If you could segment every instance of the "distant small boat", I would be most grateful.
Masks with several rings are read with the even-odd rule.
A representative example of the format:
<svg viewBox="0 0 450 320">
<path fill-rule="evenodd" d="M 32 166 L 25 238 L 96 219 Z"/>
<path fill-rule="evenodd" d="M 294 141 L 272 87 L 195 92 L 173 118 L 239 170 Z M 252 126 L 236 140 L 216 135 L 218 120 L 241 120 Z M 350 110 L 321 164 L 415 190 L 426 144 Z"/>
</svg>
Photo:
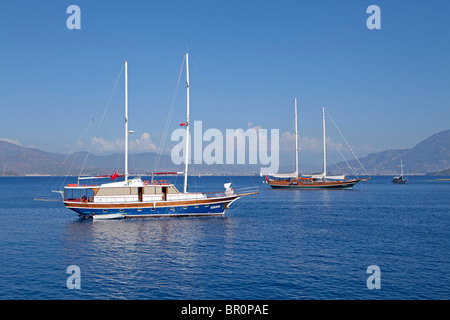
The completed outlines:
<svg viewBox="0 0 450 320">
<path fill-rule="evenodd" d="M 408 181 L 406 177 L 404 176 L 403 167 L 402 159 L 401 158 L 401 162 L 400 166 L 401 170 L 401 175 L 396 177 L 393 177 L 392 182 L 395 183 L 400 184 L 404 184 Z"/>
<path fill-rule="evenodd" d="M 336 189 L 351 189 L 357 182 L 368 180 L 366 179 L 347 179 L 345 175 L 335 176 L 331 176 L 327 175 L 326 153 L 325 112 L 325 108 L 322 106 L 323 134 L 323 163 L 324 165 L 322 174 L 307 176 L 300 176 L 298 168 L 298 149 L 299 151 L 298 143 L 297 120 L 297 99 L 295 99 L 295 111 L 294 115 L 295 119 L 295 127 L 296 145 L 295 149 L 296 155 L 296 170 L 294 173 L 282 174 L 273 174 L 274 179 L 268 179 L 268 176 L 264 182 L 267 183 L 273 188 L 282 189 L 327 189 L 331 188 Z"/>
</svg>

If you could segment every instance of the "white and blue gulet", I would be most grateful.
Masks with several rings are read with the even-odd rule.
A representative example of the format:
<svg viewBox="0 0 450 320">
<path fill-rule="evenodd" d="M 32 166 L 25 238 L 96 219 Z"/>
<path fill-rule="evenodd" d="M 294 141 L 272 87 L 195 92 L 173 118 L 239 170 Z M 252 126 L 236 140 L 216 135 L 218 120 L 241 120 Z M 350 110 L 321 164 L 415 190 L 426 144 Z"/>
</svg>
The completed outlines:
<svg viewBox="0 0 450 320">
<path fill-rule="evenodd" d="M 130 178 L 128 171 L 128 135 L 133 132 L 128 130 L 128 93 L 127 60 L 124 64 L 125 78 L 125 163 L 124 174 L 108 176 L 113 182 L 98 184 L 82 184 L 83 181 L 91 181 L 95 178 L 105 178 L 105 176 L 91 177 L 78 177 L 78 184 L 69 184 L 64 187 L 63 198 L 64 205 L 69 209 L 74 211 L 81 216 L 97 219 L 133 218 L 144 217 L 202 216 L 223 215 L 232 203 L 242 196 L 259 193 L 254 189 L 250 188 L 241 193 L 237 192 L 231 187 L 231 183 L 224 184 L 225 191 L 215 192 L 188 192 L 187 182 L 188 178 L 188 161 L 189 139 L 186 139 L 185 172 L 176 172 L 164 173 L 164 175 L 173 174 L 184 174 L 184 180 L 183 192 L 179 191 L 170 181 L 160 180 L 143 180 L 139 177 Z M 186 137 L 189 137 L 189 79 L 188 52 L 185 56 L 186 66 L 186 122 L 182 124 L 186 130 Z M 123 176 L 124 181 L 113 181 Z"/>
</svg>

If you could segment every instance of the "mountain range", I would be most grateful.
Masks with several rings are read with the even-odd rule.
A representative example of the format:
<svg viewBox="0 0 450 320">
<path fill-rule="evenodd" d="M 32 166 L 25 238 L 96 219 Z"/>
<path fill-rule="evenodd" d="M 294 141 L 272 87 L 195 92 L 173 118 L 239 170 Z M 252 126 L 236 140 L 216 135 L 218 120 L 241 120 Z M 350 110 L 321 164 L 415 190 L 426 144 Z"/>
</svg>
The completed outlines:
<svg viewBox="0 0 450 320">
<path fill-rule="evenodd" d="M 77 176 L 81 173 L 85 175 L 92 175 L 111 174 L 116 171 L 122 173 L 124 165 L 124 159 L 123 154 L 117 153 L 111 155 L 101 156 L 83 152 L 73 153 L 69 155 L 48 152 L 34 148 L 29 148 L 1 140 L 0 145 L 0 175 L 8 176 L 15 175 L 73 175 Z M 420 142 L 411 149 L 402 149 L 388 150 L 367 155 L 359 160 L 365 169 L 370 175 L 381 174 L 398 174 L 401 158 L 408 174 L 425 174 L 447 172 L 450 167 L 450 129 L 435 134 Z M 204 165 L 190 165 L 190 174 L 259 174 L 261 165 Z M 154 153 L 147 153 L 129 154 L 129 170 L 131 174 L 153 173 L 155 160 L 158 156 Z M 184 171 L 184 165 L 173 165 L 170 155 L 161 155 L 157 171 Z M 347 163 L 359 174 L 364 173 L 356 159 Z M 340 168 L 347 168 L 347 164 L 343 162 L 336 165 Z M 352 174 L 352 172 L 348 170 L 340 173 Z"/>
<path fill-rule="evenodd" d="M 48 152 L 34 148 L 29 148 L 5 141 L 0 140 L 0 176 L 37 175 L 75 175 L 111 175 L 116 171 L 123 174 L 124 162 L 124 153 L 116 153 L 109 155 L 96 155 L 86 152 L 78 152 L 67 155 Z M 158 154 L 152 152 L 129 154 L 129 170 L 130 174 L 142 175 L 149 175 L 152 171 L 175 172 L 179 172 L 184 171 L 184 164 L 178 165 L 174 165 L 169 155 L 161 155 L 156 169 L 154 166 Z M 239 175 L 244 174 L 255 174 L 259 173 L 260 165 L 198 165 L 194 164 L 189 166 L 189 174 L 235 174 Z"/>
<path fill-rule="evenodd" d="M 400 161 L 402 160 L 407 174 L 419 174 L 444 173 L 450 169 L 450 130 L 446 130 L 437 133 L 420 142 L 412 148 L 406 149 L 402 149 L 388 150 L 367 155 L 359 160 L 369 174 L 400 174 Z M 356 169 L 361 167 L 356 160 L 348 161 L 351 167 Z M 337 165 L 340 167 L 346 167 L 345 161 Z M 358 169 L 357 173 L 361 173 L 361 169 Z"/>
</svg>

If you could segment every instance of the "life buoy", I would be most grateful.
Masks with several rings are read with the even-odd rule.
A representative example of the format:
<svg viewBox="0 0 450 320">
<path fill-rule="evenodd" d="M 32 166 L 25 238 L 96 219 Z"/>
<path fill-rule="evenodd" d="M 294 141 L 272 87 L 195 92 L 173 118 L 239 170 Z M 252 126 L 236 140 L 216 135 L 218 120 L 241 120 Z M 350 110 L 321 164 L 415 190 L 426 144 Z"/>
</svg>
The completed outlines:
<svg viewBox="0 0 450 320">
<path fill-rule="evenodd" d="M 142 183 L 147 186 L 148 184 L 149 186 L 149 181 L 146 180 Z"/>
<path fill-rule="evenodd" d="M 165 185 L 166 183 L 166 181 L 164 180 L 160 180 L 159 183 L 161 185 Z"/>
<path fill-rule="evenodd" d="M 157 180 L 153 180 L 152 183 L 152 185 L 157 185 L 158 183 L 158 181 Z"/>
<path fill-rule="evenodd" d="M 127 182 L 127 186 L 128 185 L 132 184 L 132 180 L 128 180 Z"/>
</svg>

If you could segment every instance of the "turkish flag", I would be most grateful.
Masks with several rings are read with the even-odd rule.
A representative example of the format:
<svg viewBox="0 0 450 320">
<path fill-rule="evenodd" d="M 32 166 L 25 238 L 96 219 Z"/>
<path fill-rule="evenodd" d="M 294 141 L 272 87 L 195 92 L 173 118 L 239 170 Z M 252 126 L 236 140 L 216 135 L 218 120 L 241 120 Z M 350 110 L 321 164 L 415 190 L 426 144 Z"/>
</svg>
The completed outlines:
<svg viewBox="0 0 450 320">
<path fill-rule="evenodd" d="M 187 125 L 187 121 L 186 123 L 181 123 L 180 126 L 184 126 Z"/>
<path fill-rule="evenodd" d="M 118 177 L 117 172 L 118 171 L 114 172 L 114 173 L 110 178 L 112 182 L 115 178 L 117 178 Z"/>
</svg>

